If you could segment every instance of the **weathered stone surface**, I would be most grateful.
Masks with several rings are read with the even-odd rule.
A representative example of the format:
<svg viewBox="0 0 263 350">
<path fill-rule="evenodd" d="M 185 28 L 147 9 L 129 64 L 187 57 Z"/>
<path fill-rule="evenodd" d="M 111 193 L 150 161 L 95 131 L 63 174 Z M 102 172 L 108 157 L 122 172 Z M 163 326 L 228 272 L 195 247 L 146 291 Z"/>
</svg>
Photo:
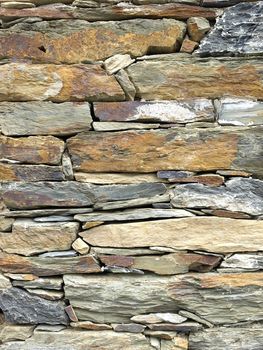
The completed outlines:
<svg viewBox="0 0 263 350">
<path fill-rule="evenodd" d="M 190 54 L 200 45 L 195 41 L 191 40 L 187 38 L 186 37 L 183 41 L 182 46 L 181 44 L 180 52 L 184 53 L 188 53 Z"/>
<path fill-rule="evenodd" d="M 54 102 L 77 101 L 122 101 L 124 98 L 124 94 L 121 88 L 113 76 L 108 76 L 104 70 L 98 64 L 94 65 L 67 65 L 45 64 L 12 63 L 8 64 L 0 65 L 1 82 L 0 83 L 0 101 L 42 101 L 49 100 Z M 28 46 L 32 47 L 31 38 Z M 40 52 L 44 53 L 40 50 L 36 48 Z"/>
<path fill-rule="evenodd" d="M 161 339 L 161 346 L 162 350 L 188 350 L 189 348 L 189 344 L 187 335 L 179 333 L 171 339 L 171 341 L 163 339 Z"/>
<path fill-rule="evenodd" d="M 23 281 L 32 281 L 38 278 L 38 277 L 32 274 L 23 274 L 9 273 L 5 273 L 5 276 L 12 279 L 12 280 Z"/>
<path fill-rule="evenodd" d="M 262 233 L 263 221 L 242 220 L 214 217 L 194 217 L 192 218 L 173 219 L 148 221 L 136 223 L 110 224 L 92 228 L 86 233 L 81 234 L 84 240 L 89 244 L 96 246 L 122 248 L 157 246 L 170 247 L 176 249 L 202 250 L 221 253 L 245 251 L 256 251 L 261 249 L 263 241 Z"/>
<path fill-rule="evenodd" d="M 129 256 L 152 255 L 156 255 L 161 254 L 160 252 L 149 249 L 137 248 L 139 249 L 133 248 L 135 249 L 123 248 L 107 248 L 95 247 L 91 247 L 91 251 L 90 249 L 91 254 L 100 255 L 100 254 L 105 255 L 110 255 Z"/>
<path fill-rule="evenodd" d="M 70 320 L 74 322 L 78 322 L 79 321 L 75 312 L 74 307 L 73 309 L 72 305 L 69 305 L 65 307 L 65 310 Z"/>
<path fill-rule="evenodd" d="M 177 314 L 167 313 L 158 313 L 154 314 L 149 314 L 133 316 L 131 319 L 134 322 L 145 324 L 152 324 L 164 322 L 175 323 L 181 323 L 185 321 L 186 321 L 187 318 L 184 317 Z"/>
<path fill-rule="evenodd" d="M 176 311 L 183 308 L 190 310 L 207 320 L 215 324 L 234 323 L 248 320 L 253 321 L 262 320 L 263 316 L 262 309 L 262 295 L 263 273 L 224 274 L 191 274 L 169 277 L 159 277 L 151 275 L 124 275 L 78 276 L 68 275 L 64 277 L 66 297 L 74 307 L 79 319 L 97 322 L 128 322 L 131 317 L 139 314 L 150 313 Z M 231 308 L 228 306 L 231 299 Z"/>
<path fill-rule="evenodd" d="M 76 180 L 82 182 L 86 182 L 96 184 L 119 184 L 144 183 L 151 182 L 149 183 L 157 182 L 161 182 L 161 180 L 157 178 L 158 177 L 154 174 L 147 174 L 125 173 L 112 173 L 108 174 L 104 173 L 85 173 L 77 172 L 74 174 Z"/>
<path fill-rule="evenodd" d="M 64 295 L 63 292 L 58 291 L 54 291 L 39 289 L 25 289 L 31 294 L 36 295 L 40 297 L 45 299 L 54 301 L 62 299 Z"/>
<path fill-rule="evenodd" d="M 30 58 L 37 61 L 47 62 L 78 63 L 86 61 L 96 61 L 104 59 L 117 54 L 125 54 L 129 53 L 132 57 L 140 56 L 150 53 L 167 53 L 175 51 L 177 42 L 182 42 L 186 27 L 184 23 L 171 19 L 150 20 L 148 19 L 136 19 L 128 21 L 114 22 L 110 21 L 106 23 L 105 22 L 91 23 L 85 21 L 75 20 L 42 21 L 30 24 L 19 23 L 9 29 L 0 30 L 0 57 Z M 110 42 L 108 39 L 109 35 L 111 38 Z"/>
<path fill-rule="evenodd" d="M 119 54 L 115 55 L 106 59 L 104 63 L 104 66 L 108 74 L 113 74 L 117 72 L 121 69 L 125 68 L 134 62 L 135 60 L 131 58 L 129 54 Z"/>
<path fill-rule="evenodd" d="M 133 323 L 129 323 L 131 324 L 113 324 L 113 330 L 116 332 L 120 332 L 137 333 L 142 333 L 144 331 L 145 327 L 146 326 L 142 326 L 144 325 Z"/>
<path fill-rule="evenodd" d="M 239 212 L 235 212 L 226 210 L 218 209 L 210 210 L 212 209 L 202 209 L 202 211 L 203 213 L 215 216 L 232 218 L 235 219 L 250 219 L 251 217 L 250 215 L 243 213 Z"/>
<path fill-rule="evenodd" d="M 169 332 L 185 332 L 183 333 L 195 332 L 203 328 L 203 326 L 198 323 L 194 322 L 186 322 L 184 323 L 176 324 L 166 323 L 154 324 L 148 325 L 148 328 L 153 331 L 160 332 L 159 335 L 163 332 L 164 334 L 165 335 L 167 331 L 169 336 Z M 152 335 L 155 333 L 151 333 Z M 163 337 L 164 339 L 166 338 L 164 337 Z"/>
<path fill-rule="evenodd" d="M 226 7 L 230 6 L 235 5 L 241 2 L 254 2 L 254 0 L 244 0 L 246 1 L 238 0 L 203 0 L 203 5 L 204 7 L 208 7 L 212 6 L 217 8 L 218 7 Z"/>
<path fill-rule="evenodd" d="M 6 277 L 4 275 L 0 274 L 0 290 L 10 288 L 12 286 L 10 280 Z"/>
<path fill-rule="evenodd" d="M 4 291 L 0 292 L 0 306 L 4 314 L 7 321 L 12 323 L 23 324 L 36 324 L 40 323 L 51 324 L 67 324 L 68 320 L 62 303 L 58 302 L 50 301 L 41 298 L 37 296 L 34 296 L 27 292 L 21 289 L 15 288 L 11 288 Z"/>
<path fill-rule="evenodd" d="M 26 273 L 30 273 L 34 274 L 38 276 L 50 276 L 61 275 L 65 273 L 97 273 L 101 272 L 100 267 L 94 257 L 89 255 L 84 256 L 80 256 L 65 258 L 54 258 L 32 257 L 24 257 L 17 255 L 13 255 L 0 252 L 0 263 L 1 261 L 0 271 L 7 272 Z"/>
<path fill-rule="evenodd" d="M 134 257 L 124 256 L 118 255 L 120 256 L 115 255 L 111 255 L 107 256 L 103 255 L 98 255 L 99 260 L 105 265 L 111 266 L 122 267 L 130 267 L 132 266 L 134 262 Z"/>
<path fill-rule="evenodd" d="M 220 267 L 225 268 L 229 268 L 233 269 L 234 268 L 248 270 L 262 270 L 263 268 L 263 255 L 261 254 L 233 254 L 232 256 L 228 257 L 225 258 L 225 259 L 220 266 Z"/>
<path fill-rule="evenodd" d="M 37 278 L 33 280 L 29 281 L 21 280 L 16 280 L 12 282 L 13 286 L 25 288 L 30 290 L 31 289 L 60 290 L 64 287 L 62 287 L 63 282 L 62 278 L 58 277 L 50 277 L 48 278 Z M 9 256 L 3 253 L 2 257 L 7 257 Z M 14 259 L 16 256 L 13 255 Z M 12 258 L 11 254 L 10 257 Z"/>
<path fill-rule="evenodd" d="M 120 103 L 116 102 L 106 103 L 94 103 L 94 111 L 97 118 L 101 121 L 123 121 L 153 122 L 180 123 L 185 123 L 199 121 L 214 121 L 214 109 L 211 101 L 204 99 L 194 99 L 196 100 L 176 101 L 140 101 L 124 102 Z"/>
<path fill-rule="evenodd" d="M 229 180 L 225 184 L 225 186 L 211 188 L 200 184 L 190 184 L 177 186 L 173 191 L 171 197 L 173 206 L 179 208 L 181 207 L 186 208 L 206 208 L 221 209 L 246 213 L 252 215 L 261 215 L 263 212 L 263 181 L 257 179 L 239 178 L 238 177 Z"/>
<path fill-rule="evenodd" d="M 179 313 L 179 315 L 190 319 L 191 320 L 195 321 L 201 324 L 203 324 L 210 328 L 213 327 L 213 324 L 202 318 L 195 314 L 185 310 L 180 310 Z"/>
<path fill-rule="evenodd" d="M 160 183 L 148 183 L 142 184 L 98 186 L 84 183 L 76 183 L 72 181 L 63 183 L 51 182 L 25 183 L 21 183 L 17 182 L 2 184 L 2 193 L 3 199 L 8 207 L 16 209 L 30 209 L 50 207 L 59 207 L 90 206 L 95 203 L 101 203 L 109 201 L 120 201 L 132 199 L 147 199 L 152 196 L 161 195 L 166 191 L 165 185 Z"/>
<path fill-rule="evenodd" d="M 205 185 L 214 187 L 215 186 L 222 186 L 220 185 L 224 184 L 224 177 L 214 174 L 204 174 L 202 175 L 191 176 L 187 177 L 183 178 L 184 177 L 169 178 L 168 181 L 172 183 L 199 183 Z"/>
<path fill-rule="evenodd" d="M 162 209 L 146 208 L 139 209 L 135 209 L 127 210 L 116 212 L 95 212 L 91 214 L 85 214 L 75 215 L 74 219 L 82 222 L 91 221 L 101 221 L 105 222 L 110 221 L 130 221 L 146 219 L 170 218 L 173 217 L 190 217 L 194 215 L 189 212 L 185 210 Z"/>
<path fill-rule="evenodd" d="M 63 250 L 70 249 L 73 241 L 76 239 L 79 225 L 75 222 L 57 223 L 39 223 L 26 219 L 15 220 L 12 232 L 4 233 L 0 233 L 0 247 L 4 252 L 26 255 L 26 256 L 48 251 L 57 250 Z"/>
<path fill-rule="evenodd" d="M 208 20 L 204 18 L 194 17 L 192 17 L 187 20 L 187 27 L 188 33 L 191 39 L 196 42 L 200 42 L 204 37 L 210 29 L 210 24 Z"/>
<path fill-rule="evenodd" d="M 160 275 L 169 275 L 181 273 L 185 273 L 191 271 L 207 272 L 210 271 L 218 265 L 221 259 L 219 257 L 194 254 L 174 253 L 176 254 L 169 254 L 161 256 L 147 256 L 135 257 L 132 267 L 137 269 L 150 271 Z"/>
<path fill-rule="evenodd" d="M 23 217 L 26 218 L 44 217 L 50 215 L 70 215 L 77 214 L 93 212 L 91 208 L 64 208 L 62 209 L 45 209 L 25 210 L 5 211 L 1 213 L 6 217 L 9 218 Z"/>
<path fill-rule="evenodd" d="M 39 257 L 48 258 L 60 258 L 69 257 L 73 257 L 77 256 L 77 253 L 73 250 L 68 250 L 64 251 L 53 251 L 45 253 L 38 255 Z"/>
<path fill-rule="evenodd" d="M 191 334 L 190 335 L 189 343 L 190 349 L 197 350 L 223 350 L 228 349 L 231 343 L 231 350 L 256 350 L 262 347 L 263 340 L 262 325 L 260 324 L 250 325 L 252 326 L 242 327 L 234 327 L 236 328 L 224 327 L 216 328 L 203 330 L 203 331 Z"/>
<path fill-rule="evenodd" d="M 1 346 L 1 350 L 26 350 L 30 349 L 35 350 L 38 348 L 42 350 L 50 350 L 50 348 L 58 350 L 70 349 L 79 350 L 83 350 L 83 345 L 88 344 L 89 350 L 105 349 L 110 350 L 121 350 L 125 349 L 130 350 L 153 350 L 153 349 L 146 337 L 142 334 L 120 333 L 108 330 L 104 331 L 86 331 L 73 329 L 67 329 L 55 332 L 43 331 L 34 332 L 33 336 L 24 342 L 15 342 Z"/>
<path fill-rule="evenodd" d="M 87 222 L 83 224 L 82 223 L 82 228 L 85 229 L 90 229 L 90 228 L 102 225 L 104 222 L 100 221 L 94 221 L 92 222 Z"/>
<path fill-rule="evenodd" d="M 133 64 L 127 68 L 128 74 L 135 86 L 137 91 L 136 97 L 148 100 L 153 99 L 165 100 L 169 99 L 186 98 L 195 98 L 199 97 L 206 98 L 219 98 L 227 95 L 246 98 L 261 98 L 263 93 L 262 70 L 262 63 L 260 59 L 229 58 L 219 59 L 209 59 L 189 57 L 181 57 L 178 55 L 162 55 L 162 58 L 154 58 L 138 62 Z M 239 84 L 235 84 L 238 80 Z"/>
<path fill-rule="evenodd" d="M 88 253 L 90 249 L 89 245 L 86 245 L 88 244 L 84 242 L 81 238 L 78 238 L 73 242 L 72 247 L 72 248 L 82 255 Z"/>
<path fill-rule="evenodd" d="M 3 343 L 11 341 L 20 340 L 24 340 L 28 338 L 33 335 L 34 326 L 22 325 L 14 325 L 3 323 L 5 324 L 0 325 L 0 344 Z"/>
<path fill-rule="evenodd" d="M 50 102 L 37 102 L 9 103 L 4 102 L 0 104 L 0 120 L 1 132 L 5 135 L 11 136 L 44 135 L 70 135 L 79 132 L 89 130 L 91 122 L 90 107 L 88 103 L 77 103 L 67 102 L 58 104 Z"/>
<path fill-rule="evenodd" d="M 127 130 L 134 129 L 138 130 L 143 129 L 158 129 L 160 126 L 160 124 L 148 124 L 140 123 L 120 122 L 93 122 L 92 126 L 95 131 L 105 132 L 106 131 L 114 131 Z"/>
<path fill-rule="evenodd" d="M 76 18 L 84 19 L 89 21 L 110 20 L 120 20 L 136 18 L 171 18 L 180 20 L 184 20 L 190 17 L 194 16 L 205 17 L 209 19 L 215 19 L 219 13 L 217 10 L 204 8 L 197 6 L 191 6 L 184 4 L 173 3 L 155 4 L 148 4 L 137 6 L 130 3 L 126 4 L 122 2 L 114 6 L 110 6 L 86 9 L 75 9 L 72 15 Z"/>
<path fill-rule="evenodd" d="M 10 218 L 7 218 L 3 216 L 0 216 L 0 232 L 6 232 L 11 231 L 13 223 L 14 223 L 14 219 Z"/>
<path fill-rule="evenodd" d="M 215 26 L 211 32 L 202 43 L 198 51 L 203 56 L 214 55 L 212 56 L 227 55 L 238 55 L 242 54 L 247 55 L 254 55 L 263 54 L 263 16 L 262 18 L 263 5 L 261 1 L 241 3 L 225 10 L 223 16 L 219 18 Z"/>
<path fill-rule="evenodd" d="M 263 125 L 263 102 L 244 99 L 230 98 L 224 98 L 214 103 L 215 104 L 218 116 L 218 123 L 222 125 L 238 125 L 242 126 Z"/>
<path fill-rule="evenodd" d="M 106 330 L 110 330 L 113 328 L 109 325 L 105 324 L 98 324 L 88 321 L 80 321 L 78 322 L 72 322 L 71 321 L 70 326 L 74 328 L 79 328 L 83 329 L 97 331 Z"/>
<path fill-rule="evenodd" d="M 30 182 L 41 181 L 61 181 L 65 180 L 65 178 L 61 167 L 57 166 L 35 165 L 30 165 L 10 164 L 0 163 L 0 181 L 26 181 Z"/>
<path fill-rule="evenodd" d="M 12 8 L 17 9 L 30 8 L 34 8 L 35 6 L 35 5 L 29 2 L 21 2 L 15 1 L 11 1 L 9 2 L 2 2 L 1 5 L 2 8 Z"/>
<path fill-rule="evenodd" d="M 116 79 L 120 85 L 123 90 L 125 94 L 125 99 L 129 101 L 132 100 L 130 101 L 134 100 L 136 94 L 136 90 L 127 73 L 124 69 L 122 69 L 115 74 Z"/>
<path fill-rule="evenodd" d="M 36 222 L 67 222 L 74 221 L 74 217 L 72 216 L 67 216 L 57 215 L 59 216 L 52 215 L 54 216 L 41 217 L 37 217 L 32 219 Z"/>
<path fill-rule="evenodd" d="M 36 136 L 21 138 L 13 138 L 4 136 L 0 136 L 0 160 L 8 160 L 32 164 L 48 164 L 55 165 L 59 164 L 64 150 L 64 142 L 52 136 Z"/>
<path fill-rule="evenodd" d="M 252 128 L 229 128 L 225 129 L 215 128 L 208 129 L 162 130 L 136 131 L 110 132 L 104 134 L 97 132 L 91 132 L 83 133 L 69 139 L 67 143 L 72 159 L 74 169 L 78 171 L 111 172 L 151 172 L 161 170 L 175 170 L 206 171 L 218 169 L 232 169 L 250 171 L 263 177 L 262 156 L 262 142 L 263 128 Z M 97 147 L 93 148 L 95 143 Z"/>
</svg>

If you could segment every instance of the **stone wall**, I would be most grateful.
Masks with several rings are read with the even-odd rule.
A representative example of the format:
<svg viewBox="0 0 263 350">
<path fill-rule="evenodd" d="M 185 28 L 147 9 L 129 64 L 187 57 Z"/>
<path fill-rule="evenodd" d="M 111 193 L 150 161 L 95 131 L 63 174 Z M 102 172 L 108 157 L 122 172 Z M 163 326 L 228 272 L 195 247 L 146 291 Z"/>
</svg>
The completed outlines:
<svg viewBox="0 0 263 350">
<path fill-rule="evenodd" d="M 263 163 L 263 61 L 263 1 L 241 3 L 237 0 L 137 0 L 131 2 L 114 0 L 64 0 L 62 5 L 52 0 L 1 0 L 0 15 L 2 23 L 0 34 L 0 179 L 1 183 L 0 244 L 0 350 L 263 350 Z"/>
</svg>

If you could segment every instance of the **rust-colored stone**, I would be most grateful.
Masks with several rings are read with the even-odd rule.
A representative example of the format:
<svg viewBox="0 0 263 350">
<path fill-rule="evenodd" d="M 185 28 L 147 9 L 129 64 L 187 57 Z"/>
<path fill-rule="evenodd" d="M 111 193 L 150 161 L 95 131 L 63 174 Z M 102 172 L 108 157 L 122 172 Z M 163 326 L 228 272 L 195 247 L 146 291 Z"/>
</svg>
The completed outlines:
<svg viewBox="0 0 263 350">
<path fill-rule="evenodd" d="M 180 52 L 184 53 L 188 53 L 191 54 L 198 46 L 199 45 L 198 42 L 191 40 L 187 38 L 185 39 L 184 40 L 180 49 Z"/>
<path fill-rule="evenodd" d="M 200 175 L 182 178 L 174 178 L 168 179 L 169 182 L 174 183 L 199 183 L 210 186 L 220 186 L 224 183 L 224 179 L 222 176 L 216 175 L 210 174 L 212 175 L 205 174 L 207 175 Z"/>
<path fill-rule="evenodd" d="M 117 255 L 98 255 L 98 257 L 102 263 L 108 266 L 113 266 L 126 267 L 130 267 L 132 266 L 134 262 L 134 258 L 133 257 Z"/>
<path fill-rule="evenodd" d="M 222 210 L 218 209 L 216 210 L 207 210 L 206 212 L 211 214 L 212 215 L 220 217 L 226 217 L 236 219 L 249 219 L 250 217 L 249 215 L 241 212 L 234 212 L 226 210 Z"/>
<path fill-rule="evenodd" d="M 124 100 L 125 96 L 123 91 L 117 82 L 114 76 L 108 76 L 99 64 L 91 65 L 65 65 L 16 63 L 5 64 L 0 66 L 0 74 L 1 78 L 0 85 L 0 101 L 37 101 L 49 100 L 54 102 L 75 101 L 113 101 L 111 100 L 119 101 Z"/>
<path fill-rule="evenodd" d="M 60 163 L 63 151 L 64 151 L 64 142 L 59 139 L 52 136 L 38 136 L 15 138 L 0 136 L 0 159 L 3 160 L 9 159 L 8 160 L 26 163 L 31 164 L 45 164 L 56 165 Z M 6 166 L 7 167 L 2 167 L 6 169 L 4 171 L 8 177 L 8 175 L 12 177 L 12 170 Z"/>
</svg>

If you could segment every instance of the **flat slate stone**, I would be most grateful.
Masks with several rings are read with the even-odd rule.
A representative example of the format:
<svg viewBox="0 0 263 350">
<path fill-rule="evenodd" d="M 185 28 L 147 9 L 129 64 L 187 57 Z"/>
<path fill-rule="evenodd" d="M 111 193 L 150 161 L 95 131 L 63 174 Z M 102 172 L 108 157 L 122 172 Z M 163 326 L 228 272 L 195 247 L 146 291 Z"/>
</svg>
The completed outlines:
<svg viewBox="0 0 263 350">
<path fill-rule="evenodd" d="M 115 201 L 123 201 L 137 199 L 142 199 L 157 195 L 162 195 L 166 190 L 165 185 L 160 183 L 148 183 L 125 185 L 112 185 L 98 186 L 85 183 L 80 183 L 68 181 L 63 183 L 53 182 L 23 183 L 15 182 L 2 184 L 2 196 L 7 207 L 15 209 L 33 209 L 49 207 L 71 207 L 90 206 L 96 203 L 101 203 Z"/>
<path fill-rule="evenodd" d="M 1 81 L 0 82 L 0 101 L 20 102 L 33 101 L 50 101 L 57 102 L 80 101 L 122 101 L 125 97 L 124 93 L 114 76 L 108 76 L 104 69 L 98 64 L 89 64 L 67 65 L 45 64 L 19 63 L 7 63 L 0 66 Z M 32 47 L 32 43 L 30 40 L 29 47 Z M 41 53 L 45 53 L 36 48 Z"/>
<path fill-rule="evenodd" d="M 260 58 L 249 59 L 243 58 L 222 58 L 214 59 L 191 57 L 184 55 L 175 54 L 171 55 L 161 55 L 153 56 L 146 60 L 138 61 L 127 68 L 128 75 L 133 82 L 137 90 L 136 97 L 140 99 L 151 100 L 159 100 L 195 98 L 219 98 L 227 95 L 244 98 L 254 98 L 261 99 L 263 94 L 262 61 Z"/>
<path fill-rule="evenodd" d="M 33 280 L 29 281 L 21 280 L 16 280 L 12 281 L 13 286 L 25 288 L 29 290 L 32 289 L 56 290 L 62 290 L 63 288 L 63 282 L 62 278 L 58 277 L 50 277 L 48 278 L 37 278 Z M 2 254 L 4 255 L 0 258 L 11 257 L 12 259 L 12 255 L 15 259 L 17 257 L 14 255 Z"/>
<path fill-rule="evenodd" d="M 100 121 L 123 122 L 129 121 L 144 122 L 180 123 L 186 123 L 200 121 L 214 121 L 214 109 L 211 101 L 204 99 L 193 99 L 195 100 L 177 101 L 130 101 L 118 103 L 119 102 L 101 103 L 94 103 L 94 112 L 96 116 Z"/>
<path fill-rule="evenodd" d="M 186 30 L 186 23 L 167 18 L 154 20 L 148 19 L 136 19 L 118 22 L 119 21 L 98 22 L 92 23 L 82 20 L 64 20 L 42 21 L 30 24 L 26 23 L 20 23 L 16 24 L 10 28 L 1 30 L 0 35 L 0 58 L 18 58 L 22 59 L 29 58 L 34 61 L 50 63 L 65 63 L 69 64 L 102 60 L 117 54 L 129 54 L 133 57 L 142 56 L 149 53 L 169 53 L 175 51 L 177 42 L 181 42 Z M 111 40 L 107 40 L 110 36 Z"/>
<path fill-rule="evenodd" d="M 65 291 L 66 297 L 74 308 L 80 320 L 87 320 L 95 322 L 129 323 L 132 316 L 148 313 L 169 312 L 176 312 L 182 309 L 187 309 L 214 324 L 233 324 L 244 321 L 258 321 L 263 319 L 262 298 L 263 273 L 244 273 L 222 274 L 214 273 L 200 274 L 196 273 L 177 276 L 161 277 L 153 275 L 125 275 L 117 274 L 80 276 L 64 275 Z M 231 301 L 231 308 L 228 306 Z"/>
<path fill-rule="evenodd" d="M 217 253 L 222 253 L 246 251 L 256 251 L 261 250 L 263 242 L 262 230 L 263 228 L 263 221 L 243 220 L 215 217 L 194 217 L 190 218 L 170 219 L 163 220 L 145 221 L 133 223 L 123 223 L 103 225 L 89 229 L 88 231 L 81 233 L 82 238 L 89 244 L 93 246 L 120 248 L 131 248 L 159 246 L 172 248 L 180 250 L 199 250 Z"/>
<path fill-rule="evenodd" d="M 36 102 L 8 103 L 4 102 L 0 104 L 0 121 L 1 131 L 4 135 L 11 136 L 47 135 L 71 135 L 78 132 L 90 130 L 92 119 L 90 113 L 90 107 L 88 103 L 80 103 L 67 102 L 58 104 L 50 102 Z"/>
<path fill-rule="evenodd" d="M 255 101 L 246 99 L 228 98 L 224 98 L 218 101 L 215 101 L 215 106 L 217 111 L 218 117 L 218 123 L 221 125 L 249 126 L 259 125 L 263 125 L 263 102 L 259 101 Z"/>
<path fill-rule="evenodd" d="M 249 171 L 263 177 L 262 146 L 263 128 L 232 128 L 188 129 L 184 128 L 164 130 L 129 131 L 104 133 L 96 132 L 90 132 L 79 134 L 67 140 L 67 144 L 73 163 L 73 167 L 76 171 L 101 172 L 153 172 L 161 170 L 213 171 L 217 169 L 228 169 Z"/>
<path fill-rule="evenodd" d="M 230 328 L 232 327 L 224 327 L 209 329 L 190 334 L 189 343 L 190 349 L 197 350 L 223 350 L 228 349 L 231 343 L 231 350 L 258 350 L 262 348 L 263 338 L 262 326 L 259 322 L 259 324 L 251 325 L 240 327 Z"/>
<path fill-rule="evenodd" d="M 214 28 L 203 41 L 200 46 L 198 52 L 202 56 L 215 56 L 230 55 L 234 56 L 241 55 L 259 55 L 263 54 L 263 4 L 261 0 L 256 2 L 245 2 L 226 9 L 221 18 L 219 18 Z"/>
<path fill-rule="evenodd" d="M 0 135 L 0 157 L 1 161 L 6 160 L 31 164 L 42 164 L 57 165 L 60 163 L 63 151 L 64 151 L 64 142 L 56 137 L 50 136 L 36 136 L 16 138 L 8 137 Z"/>
<path fill-rule="evenodd" d="M 57 250 L 65 250 L 70 249 L 73 242 L 76 239 L 79 226 L 78 222 L 54 223 L 39 223 L 26 219 L 18 219 L 13 225 L 12 232 L 8 232 L 0 233 L 0 247 L 4 252 L 19 254 L 27 256 L 43 252 Z"/>
<path fill-rule="evenodd" d="M 0 252 L 0 259 L 1 263 L 0 270 L 1 271 L 9 273 L 26 273 L 33 274 L 37 276 L 50 276 L 61 275 L 67 273 L 71 274 L 92 273 L 100 273 L 101 269 L 99 265 L 94 257 L 90 255 L 71 257 L 58 258 L 28 257 L 24 257 L 19 255 L 9 254 L 4 253 Z"/>
<path fill-rule="evenodd" d="M 147 183 L 162 182 L 162 180 L 158 179 L 155 173 L 150 174 L 132 173 L 91 173 L 75 172 L 74 175 L 76 181 L 82 182 L 86 182 L 94 184 L 124 184 Z"/>
<path fill-rule="evenodd" d="M 24 324 L 37 324 L 41 323 L 54 325 L 59 324 L 68 324 L 68 319 L 66 314 L 64 310 L 64 306 L 62 302 L 49 301 L 45 299 L 33 295 L 21 289 L 14 287 L 1 292 L 0 293 L 0 306 L 4 314 L 7 321 L 11 323 Z"/>
<path fill-rule="evenodd" d="M 225 268 L 229 268 L 233 269 L 234 268 L 238 269 L 251 270 L 262 270 L 263 268 L 263 255 L 261 254 L 251 254 L 245 253 L 241 254 L 234 254 L 229 257 L 226 257 L 225 259 L 220 266 L 220 267 Z"/>
<path fill-rule="evenodd" d="M 173 207 L 182 208 L 203 208 L 222 209 L 235 212 L 239 212 L 254 215 L 259 215 L 263 214 L 263 181 L 261 180 L 249 178 L 240 178 L 236 177 L 231 179 L 225 183 L 225 186 L 215 187 L 208 187 L 201 184 L 190 184 L 177 186 L 172 190 L 171 201 Z"/>
<path fill-rule="evenodd" d="M 92 212 L 92 208 L 65 208 L 61 209 L 45 209 L 25 210 L 5 211 L 1 213 L 7 218 L 14 218 L 18 217 L 29 218 L 43 217 L 53 215 L 65 215 L 69 216 L 70 215 L 88 213 Z"/>
</svg>

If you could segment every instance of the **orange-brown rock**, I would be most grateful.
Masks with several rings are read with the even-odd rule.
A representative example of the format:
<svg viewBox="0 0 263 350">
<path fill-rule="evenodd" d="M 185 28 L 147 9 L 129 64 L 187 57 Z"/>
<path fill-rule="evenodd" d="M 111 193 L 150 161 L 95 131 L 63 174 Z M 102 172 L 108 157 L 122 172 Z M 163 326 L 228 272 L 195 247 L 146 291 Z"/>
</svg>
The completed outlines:
<svg viewBox="0 0 263 350">
<path fill-rule="evenodd" d="M 161 19 L 157 20 L 143 19 L 136 19 L 120 22 L 97 22 L 91 23 L 80 20 L 41 21 L 30 24 L 18 24 L 8 29 L 1 30 L 0 35 L 0 58 L 9 58 L 32 59 L 35 61 L 58 63 L 77 63 L 102 60 L 117 54 L 129 54 L 133 57 L 141 56 L 150 53 L 168 53 L 176 51 L 177 46 L 183 39 L 186 29 L 185 23 L 172 19 Z"/>
<path fill-rule="evenodd" d="M 129 131 L 100 133 L 96 132 L 89 132 L 78 135 L 68 140 L 69 151 L 72 157 L 73 165 L 76 170 L 91 172 L 152 172 L 160 170 L 177 170 L 206 171 L 218 169 L 241 169 L 263 175 L 263 166 L 261 159 L 263 129 L 240 129 L 236 128 L 222 130 L 217 128 L 205 129 L 179 129 L 174 130 Z"/>
<path fill-rule="evenodd" d="M 210 214 L 214 216 L 222 217 L 226 217 L 236 219 L 249 219 L 250 217 L 248 214 L 240 212 L 236 212 L 225 210 L 220 209 L 216 209 L 214 210 L 204 210 L 205 213 Z"/>
<path fill-rule="evenodd" d="M 77 274 L 88 273 L 97 273 L 101 272 L 100 267 L 93 256 L 89 255 L 73 257 L 62 258 L 32 257 L 23 257 L 19 255 L 11 254 L 0 252 L 0 271 L 11 273 L 32 273 L 38 276 L 52 276 L 64 274 L 69 274 L 73 273 Z"/>
<path fill-rule="evenodd" d="M 61 181 L 65 180 L 65 178 L 61 167 L 57 166 L 35 165 L 8 164 L 0 163 L 0 181 L 26 181 L 30 182 L 39 181 Z"/>
<path fill-rule="evenodd" d="M 120 101 L 124 99 L 124 93 L 114 76 L 108 76 L 99 64 L 93 65 L 66 65 L 15 63 L 5 64 L 0 66 L 0 73 L 1 77 L 0 86 L 0 101 L 34 101 L 49 100 L 54 102 L 95 100 L 96 101 L 112 101 L 110 100 Z"/>
<path fill-rule="evenodd" d="M 209 174 L 203 174 L 205 175 L 188 176 L 190 177 L 180 178 L 172 178 L 168 179 L 169 182 L 174 183 L 199 183 L 210 186 L 221 186 L 224 182 L 224 177 L 220 176 L 221 175 Z"/>
<path fill-rule="evenodd" d="M 64 142 L 59 139 L 52 136 L 38 136 L 15 138 L 0 136 L 0 158 L 2 161 L 8 160 L 12 161 L 25 163 L 30 164 L 48 164 L 55 165 L 60 163 L 63 151 L 64 151 Z M 4 172 L 8 174 L 12 177 L 11 170 L 3 166 Z"/>
<path fill-rule="evenodd" d="M 188 53 L 190 54 L 198 47 L 198 43 L 195 41 L 191 40 L 187 38 L 185 40 L 184 38 L 182 45 L 180 49 L 180 52 L 184 53 Z"/>
<path fill-rule="evenodd" d="M 127 71 L 137 90 L 137 97 L 148 100 L 155 99 L 170 99 L 204 97 L 207 98 L 216 98 L 228 95 L 239 97 L 262 98 L 263 92 L 263 75 L 262 71 L 263 65 L 260 59 L 232 58 L 204 59 L 182 56 L 178 55 L 160 56 L 148 60 L 140 61 L 128 67 Z"/>
</svg>

